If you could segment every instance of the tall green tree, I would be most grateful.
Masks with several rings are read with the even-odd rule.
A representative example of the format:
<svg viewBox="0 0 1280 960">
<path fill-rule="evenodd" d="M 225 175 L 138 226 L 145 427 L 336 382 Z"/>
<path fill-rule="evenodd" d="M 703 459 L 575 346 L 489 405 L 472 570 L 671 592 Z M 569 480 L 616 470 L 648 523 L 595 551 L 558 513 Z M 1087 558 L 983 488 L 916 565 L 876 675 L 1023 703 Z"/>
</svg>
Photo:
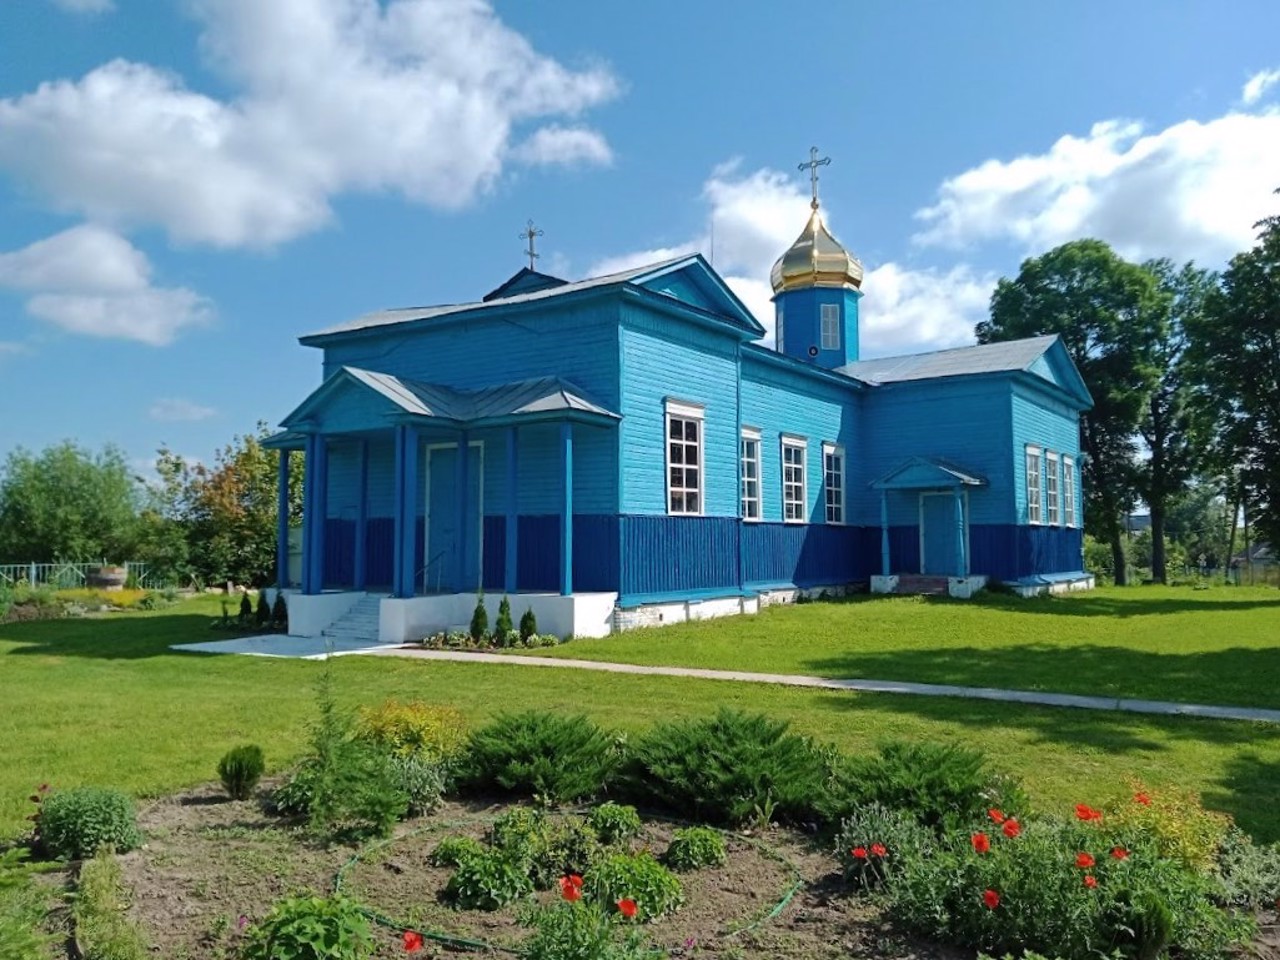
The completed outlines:
<svg viewBox="0 0 1280 960">
<path fill-rule="evenodd" d="M 1184 494 L 1202 459 L 1193 428 L 1190 361 L 1187 356 L 1187 325 L 1198 323 L 1218 282 L 1216 273 L 1196 268 L 1191 262 L 1178 269 L 1169 259 L 1149 261 L 1144 267 L 1156 278 L 1167 311 L 1161 337 L 1153 344 L 1152 359 L 1160 376 L 1143 409 L 1138 429 L 1147 449 L 1147 457 L 1137 464 L 1137 490 L 1150 509 L 1151 523 L 1150 564 L 1154 581 L 1166 584 L 1166 517 L 1171 500 Z"/>
<path fill-rule="evenodd" d="M 1000 280 L 992 297 L 990 318 L 977 324 L 976 335 L 981 344 L 1047 334 L 1059 334 L 1093 396 L 1094 407 L 1082 415 L 1081 440 L 1086 457 L 1083 467 L 1087 530 L 1111 546 L 1117 584 L 1127 582 L 1123 519 L 1138 497 L 1136 430 L 1159 376 L 1153 346 L 1162 340 L 1167 298 L 1150 272 L 1119 257 L 1107 244 L 1094 238 L 1070 242 L 1035 258 L 1024 261 L 1016 278 Z"/>
<path fill-rule="evenodd" d="M 68 440 L 35 454 L 20 447 L 10 453 L 0 471 L 0 562 L 128 561 L 135 546 L 137 516 L 142 496 L 141 482 L 134 476 L 122 451 L 109 445 L 96 455 Z"/>
<path fill-rule="evenodd" d="M 1259 221 L 1259 240 L 1251 250 L 1235 255 L 1223 275 L 1220 289 L 1211 297 L 1204 316 L 1188 324 L 1189 352 L 1196 378 L 1194 402 L 1208 424 L 1212 453 L 1221 474 L 1238 487 L 1248 516 L 1261 539 L 1280 544 L 1280 215 Z"/>
</svg>

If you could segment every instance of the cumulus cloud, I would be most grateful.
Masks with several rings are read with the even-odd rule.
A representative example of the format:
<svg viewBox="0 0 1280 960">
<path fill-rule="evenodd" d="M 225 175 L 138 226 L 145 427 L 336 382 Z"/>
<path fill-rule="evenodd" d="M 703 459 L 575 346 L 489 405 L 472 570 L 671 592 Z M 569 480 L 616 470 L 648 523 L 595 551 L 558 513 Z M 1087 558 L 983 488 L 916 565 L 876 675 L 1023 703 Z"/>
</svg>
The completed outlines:
<svg viewBox="0 0 1280 960">
<path fill-rule="evenodd" d="M 1276 69 L 1260 71 L 1252 76 L 1245 84 L 1242 89 L 1241 100 L 1246 106 L 1255 104 L 1260 101 L 1271 88 L 1280 82 L 1280 68 Z"/>
<path fill-rule="evenodd" d="M 80 79 L 46 82 L 27 95 L 0 100 L 0 165 L 45 194 L 59 208 L 117 225 L 156 224 L 178 240 L 228 247 L 271 246 L 316 229 L 331 217 L 330 200 L 344 191 L 396 192 L 410 200 L 442 208 L 460 208 L 489 186 L 510 158 L 535 163 L 607 163 L 612 158 L 604 137 L 582 124 L 546 124 L 521 141 L 523 126 L 544 119 L 574 118 L 615 95 L 619 86 L 608 69 L 596 65 L 573 70 L 539 53 L 480 0 L 191 0 L 202 27 L 201 46 L 211 64 L 239 93 L 225 100 L 188 89 L 180 76 L 121 59 L 98 67 Z"/>
<path fill-rule="evenodd" d="M 149 417 L 154 420 L 164 422 L 192 422 L 208 419 L 216 415 L 216 409 L 195 403 L 189 400 L 180 398 L 163 398 L 156 401 L 149 410 Z"/>
<path fill-rule="evenodd" d="M 77 226 L 13 252 L 0 254 L 0 286 L 28 294 L 27 313 L 71 332 L 106 338 L 127 339 L 158 346 L 168 344 L 184 329 L 210 321 L 213 310 L 207 299 L 188 289 L 156 287 L 151 282 L 152 267 L 146 256 L 116 232 L 94 224 Z"/>
<path fill-rule="evenodd" d="M 1011 240 L 1026 252 L 1036 252 L 1088 235 L 1105 240 L 1132 260 L 1163 256 L 1217 263 L 1253 243 L 1255 222 L 1278 206 L 1271 193 L 1276 184 L 1275 147 L 1280 141 L 1280 110 L 1256 113 L 1234 113 L 1206 122 L 1187 120 L 1150 134 L 1137 122 L 1111 121 L 1095 124 L 1086 136 L 1065 135 L 1043 153 L 989 161 L 946 180 L 939 189 L 938 202 L 915 214 L 925 227 L 914 237 L 918 243 L 964 249 L 991 240 Z"/>
<path fill-rule="evenodd" d="M 913 352 L 959 346 L 974 342 L 974 326 L 988 315 L 990 298 L 998 277 L 989 273 L 979 273 L 964 264 L 947 269 L 909 269 L 892 261 L 868 271 L 862 288 L 867 292 L 860 304 L 863 353 L 880 355 Z"/>
<path fill-rule="evenodd" d="M 102 13 L 114 9 L 114 0 L 52 0 L 55 6 L 73 13 Z"/>
</svg>

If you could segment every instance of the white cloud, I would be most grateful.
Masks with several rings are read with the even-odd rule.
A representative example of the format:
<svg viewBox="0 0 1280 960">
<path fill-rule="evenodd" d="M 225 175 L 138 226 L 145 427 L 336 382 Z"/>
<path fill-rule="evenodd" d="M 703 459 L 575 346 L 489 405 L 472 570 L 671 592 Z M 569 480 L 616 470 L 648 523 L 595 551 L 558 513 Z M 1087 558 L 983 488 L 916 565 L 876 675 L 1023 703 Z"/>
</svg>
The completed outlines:
<svg viewBox="0 0 1280 960">
<path fill-rule="evenodd" d="M 460 208 L 491 185 L 509 158 L 539 163 L 608 163 L 611 151 L 602 136 L 579 123 L 544 125 L 516 147 L 524 125 L 546 118 L 573 118 L 615 95 L 619 87 L 611 73 L 600 65 L 571 70 L 536 51 L 480 0 L 191 0 L 202 26 L 201 45 L 213 66 L 241 92 L 226 101 L 187 89 L 181 78 L 143 64 L 114 60 L 80 79 L 45 83 L 27 95 L 0 100 L 0 165 L 39 190 L 61 209 L 119 225 L 157 224 L 179 240 L 228 247 L 274 245 L 322 226 L 331 217 L 330 200 L 341 192 L 396 192 L 413 201 L 444 208 Z"/>
<path fill-rule="evenodd" d="M 1261 71 L 1253 75 L 1242 88 L 1241 101 L 1246 106 L 1255 104 L 1260 101 L 1268 90 L 1280 82 L 1280 69 Z"/>
<path fill-rule="evenodd" d="M 188 422 L 204 420 L 215 416 L 217 412 L 214 408 L 197 404 L 192 401 L 180 398 L 163 398 L 156 401 L 149 410 L 149 417 L 154 420 L 165 422 Z"/>
<path fill-rule="evenodd" d="M 1280 141 L 1280 110 L 1232 114 L 1205 122 L 1187 120 L 1148 135 L 1139 123 L 1112 121 L 1096 124 L 1085 137 L 1063 136 L 1044 153 L 1005 160 L 993 159 L 943 182 L 937 203 L 916 213 L 926 226 L 914 239 L 921 244 L 967 248 L 981 242 L 1003 239 L 1015 241 L 1026 252 L 1038 252 L 1079 237 L 1094 236 L 1111 243 L 1122 255 L 1134 259 L 1164 256 L 1215 263 L 1253 244 L 1255 222 L 1276 208 L 1276 146 Z"/>
<path fill-rule="evenodd" d="M 52 0 L 55 6 L 74 13 L 101 13 L 115 9 L 113 0 Z"/>
<path fill-rule="evenodd" d="M 210 321 L 213 309 L 206 299 L 187 288 L 164 288 L 151 285 L 152 266 L 146 256 L 116 232 L 92 224 L 74 227 L 11 253 L 0 253 L 0 285 L 30 294 L 26 307 L 29 314 L 72 332 L 98 337 L 134 340 L 157 346 L 169 343 L 184 329 Z"/>
<path fill-rule="evenodd" d="M 998 278 L 991 274 L 978 274 L 964 264 L 947 270 L 906 268 L 892 261 L 867 272 L 862 288 L 867 292 L 860 304 L 863 356 L 909 353 L 965 345 L 973 342 L 975 324 L 988 316 L 990 297 Z"/>
</svg>

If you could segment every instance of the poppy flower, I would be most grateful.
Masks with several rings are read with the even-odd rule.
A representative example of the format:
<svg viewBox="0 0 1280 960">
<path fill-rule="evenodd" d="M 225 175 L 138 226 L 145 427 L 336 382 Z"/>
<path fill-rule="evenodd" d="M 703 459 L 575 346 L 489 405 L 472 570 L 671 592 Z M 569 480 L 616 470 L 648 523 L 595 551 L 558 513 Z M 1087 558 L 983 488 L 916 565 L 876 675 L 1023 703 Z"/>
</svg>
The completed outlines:
<svg viewBox="0 0 1280 960">
<path fill-rule="evenodd" d="M 1020 825 L 1016 818 L 1009 818 L 1003 823 L 1002 830 L 1005 836 L 1011 839 L 1018 837 L 1021 831 Z"/>
<path fill-rule="evenodd" d="M 1113 858 L 1117 860 L 1124 860 L 1128 858 L 1130 854 L 1128 850 L 1122 847 L 1116 846 L 1111 849 L 1110 853 Z"/>
<path fill-rule="evenodd" d="M 980 832 L 972 835 L 971 840 L 974 851 L 982 855 L 990 851 L 990 841 L 986 834 Z"/>
<path fill-rule="evenodd" d="M 567 879 L 575 888 L 582 889 L 584 881 L 582 877 L 575 874 L 570 874 Z"/>
<path fill-rule="evenodd" d="M 1000 897 L 997 891 L 990 889 L 984 890 L 983 899 L 984 905 L 991 910 L 996 909 L 1000 903 Z"/>
<path fill-rule="evenodd" d="M 620 913 L 627 919 L 633 919 L 637 915 L 638 907 L 634 900 L 628 898 L 624 898 L 617 901 L 617 906 Z"/>
<path fill-rule="evenodd" d="M 1086 875 L 1083 879 L 1083 883 L 1085 887 L 1091 889 L 1096 888 L 1097 884 L 1097 879 L 1092 875 Z"/>
<path fill-rule="evenodd" d="M 415 931 L 407 930 L 403 934 L 403 943 L 405 952 L 412 953 L 420 951 L 424 945 L 424 940 L 421 934 Z"/>
<path fill-rule="evenodd" d="M 1092 868 L 1095 864 L 1095 858 L 1087 852 L 1079 852 L 1076 857 L 1075 864 L 1078 868 L 1085 869 Z"/>
<path fill-rule="evenodd" d="M 882 858 L 886 856 L 887 852 L 887 848 L 881 843 L 873 843 L 870 849 L 871 853 L 876 856 Z"/>
<path fill-rule="evenodd" d="M 1000 810 L 996 808 L 990 808 L 987 812 L 990 819 L 997 824 L 1003 824 L 1006 820 L 1005 814 Z"/>
<path fill-rule="evenodd" d="M 855 859 L 863 860 L 867 859 L 868 853 L 865 847 L 860 846 L 853 848 L 850 852 Z"/>
<path fill-rule="evenodd" d="M 1146 792 L 1139 792 L 1134 795 L 1134 801 L 1140 805 L 1149 806 L 1151 803 L 1151 797 Z"/>
<path fill-rule="evenodd" d="M 1077 818 L 1083 821 L 1100 821 L 1102 818 L 1102 812 L 1085 804 L 1076 804 L 1075 811 Z"/>
<path fill-rule="evenodd" d="M 569 876 L 561 878 L 559 882 L 562 896 L 566 901 L 573 902 L 579 900 L 582 895 L 580 878 Z M 578 879 L 577 884 L 573 881 Z"/>
</svg>

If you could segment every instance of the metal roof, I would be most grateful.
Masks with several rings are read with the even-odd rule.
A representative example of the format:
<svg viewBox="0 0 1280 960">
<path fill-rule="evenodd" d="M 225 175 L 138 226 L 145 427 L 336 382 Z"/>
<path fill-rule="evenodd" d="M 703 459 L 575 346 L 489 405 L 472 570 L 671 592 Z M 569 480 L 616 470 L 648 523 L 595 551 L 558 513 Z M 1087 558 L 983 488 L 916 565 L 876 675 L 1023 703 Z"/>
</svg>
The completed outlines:
<svg viewBox="0 0 1280 960">
<path fill-rule="evenodd" d="M 963 347 L 920 354 L 881 358 L 854 362 L 838 368 L 839 372 L 871 384 L 877 384 L 999 372 L 1014 372 L 1028 369 L 1058 338 L 1056 334 L 1012 341 Z"/>
</svg>

